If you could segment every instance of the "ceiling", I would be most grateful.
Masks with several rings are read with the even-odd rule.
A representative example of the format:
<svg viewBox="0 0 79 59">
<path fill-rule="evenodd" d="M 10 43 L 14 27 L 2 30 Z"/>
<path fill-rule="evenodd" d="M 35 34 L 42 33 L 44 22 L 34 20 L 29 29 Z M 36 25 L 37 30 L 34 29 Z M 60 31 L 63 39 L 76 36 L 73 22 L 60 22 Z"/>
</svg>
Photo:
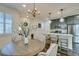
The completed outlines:
<svg viewBox="0 0 79 59">
<path fill-rule="evenodd" d="M 61 8 L 64 9 L 63 14 L 64 17 L 72 15 L 79 14 L 79 3 L 36 3 L 35 6 L 40 12 L 40 13 L 39 17 L 38 15 L 39 19 L 44 19 L 48 17 L 48 13 L 50 10 L 52 14 L 51 17 L 53 19 L 60 18 L 60 14 L 57 13 L 59 12 Z M 4 6 L 16 9 L 21 15 L 22 16 L 26 17 L 27 14 L 28 16 L 27 11 L 29 9 L 31 9 L 32 11 L 34 4 L 32 3 L 26 3 L 26 5 L 25 9 L 24 7 L 23 9 L 22 4 L 25 4 L 25 3 L 1 3 L 0 5 L 4 5 Z"/>
</svg>

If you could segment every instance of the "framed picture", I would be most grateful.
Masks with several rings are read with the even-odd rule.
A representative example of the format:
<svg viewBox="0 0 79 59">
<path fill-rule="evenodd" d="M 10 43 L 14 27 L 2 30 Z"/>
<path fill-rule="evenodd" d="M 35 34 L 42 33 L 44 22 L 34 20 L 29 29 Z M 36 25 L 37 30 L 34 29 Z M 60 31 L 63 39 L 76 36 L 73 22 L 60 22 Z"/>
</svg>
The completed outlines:
<svg viewBox="0 0 79 59">
<path fill-rule="evenodd" d="M 38 23 L 38 28 L 41 28 L 41 23 Z"/>
</svg>

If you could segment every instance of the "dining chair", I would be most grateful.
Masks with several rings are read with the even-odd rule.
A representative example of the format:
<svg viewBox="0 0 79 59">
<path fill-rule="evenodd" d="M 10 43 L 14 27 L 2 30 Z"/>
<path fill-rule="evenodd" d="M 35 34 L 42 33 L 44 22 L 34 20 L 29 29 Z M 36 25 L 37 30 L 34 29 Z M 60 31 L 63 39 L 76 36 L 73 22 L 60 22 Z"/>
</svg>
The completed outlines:
<svg viewBox="0 0 79 59">
<path fill-rule="evenodd" d="M 56 56 L 57 55 L 58 45 L 59 44 L 53 43 L 52 42 L 49 48 L 46 52 L 41 52 L 37 55 L 40 56 Z"/>
</svg>

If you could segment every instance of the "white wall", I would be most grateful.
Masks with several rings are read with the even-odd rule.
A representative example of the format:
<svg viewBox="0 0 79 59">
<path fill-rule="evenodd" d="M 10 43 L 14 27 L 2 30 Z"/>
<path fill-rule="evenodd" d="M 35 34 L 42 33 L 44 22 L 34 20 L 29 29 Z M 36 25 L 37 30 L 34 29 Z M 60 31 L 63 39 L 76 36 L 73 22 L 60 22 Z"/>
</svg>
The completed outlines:
<svg viewBox="0 0 79 59">
<path fill-rule="evenodd" d="M 30 32 L 30 36 L 32 32 L 33 33 L 35 38 L 39 40 L 44 41 L 43 39 L 46 39 L 44 38 L 45 35 L 44 34 L 49 32 L 50 30 L 50 21 L 47 19 L 41 20 L 36 18 L 35 20 L 35 18 L 33 19 L 23 18 L 22 16 L 21 21 L 22 21 L 26 20 L 29 24 Z M 38 23 L 42 24 L 41 25 L 41 28 L 38 28 Z M 42 35 L 43 35 L 44 35 L 43 37 Z M 41 39 L 40 40 L 40 38 L 41 38 Z"/>
<path fill-rule="evenodd" d="M 13 31 L 16 31 L 16 29 L 18 25 L 19 22 L 18 22 L 20 18 L 19 13 L 18 14 L 17 10 L 7 7 L 3 6 L 0 6 L 0 12 L 4 12 L 12 15 L 13 17 Z M 3 47 L 6 43 L 10 42 L 12 38 L 12 34 L 0 34 L 0 48 Z"/>
<path fill-rule="evenodd" d="M 51 21 L 48 19 L 44 19 L 43 22 L 42 21 L 44 31 L 48 33 L 49 31 L 50 33 L 50 25 Z"/>
<path fill-rule="evenodd" d="M 37 31 L 35 30 L 41 30 L 45 32 L 49 32 L 50 30 L 50 20 L 46 19 L 42 20 L 38 19 L 33 19 L 23 18 L 22 16 L 21 21 L 22 21 L 26 20 L 29 24 L 30 31 L 35 31 L 33 30 Z M 41 28 L 38 28 L 38 23 L 40 23 L 41 24 Z"/>
</svg>

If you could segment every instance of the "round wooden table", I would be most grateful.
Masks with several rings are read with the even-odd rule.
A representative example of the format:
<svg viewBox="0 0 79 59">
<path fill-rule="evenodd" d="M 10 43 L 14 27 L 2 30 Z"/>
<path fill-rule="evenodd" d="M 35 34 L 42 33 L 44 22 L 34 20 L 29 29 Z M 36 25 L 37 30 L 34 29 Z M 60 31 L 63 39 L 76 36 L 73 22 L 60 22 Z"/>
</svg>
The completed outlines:
<svg viewBox="0 0 79 59">
<path fill-rule="evenodd" d="M 16 42 L 15 46 L 16 46 L 14 55 L 17 56 L 32 56 L 37 54 L 41 51 L 42 51 L 45 45 L 46 44 L 40 41 L 41 40 L 34 39 L 30 39 L 29 42 L 28 46 L 25 46 L 23 40 L 19 40 L 21 41 Z"/>
</svg>

